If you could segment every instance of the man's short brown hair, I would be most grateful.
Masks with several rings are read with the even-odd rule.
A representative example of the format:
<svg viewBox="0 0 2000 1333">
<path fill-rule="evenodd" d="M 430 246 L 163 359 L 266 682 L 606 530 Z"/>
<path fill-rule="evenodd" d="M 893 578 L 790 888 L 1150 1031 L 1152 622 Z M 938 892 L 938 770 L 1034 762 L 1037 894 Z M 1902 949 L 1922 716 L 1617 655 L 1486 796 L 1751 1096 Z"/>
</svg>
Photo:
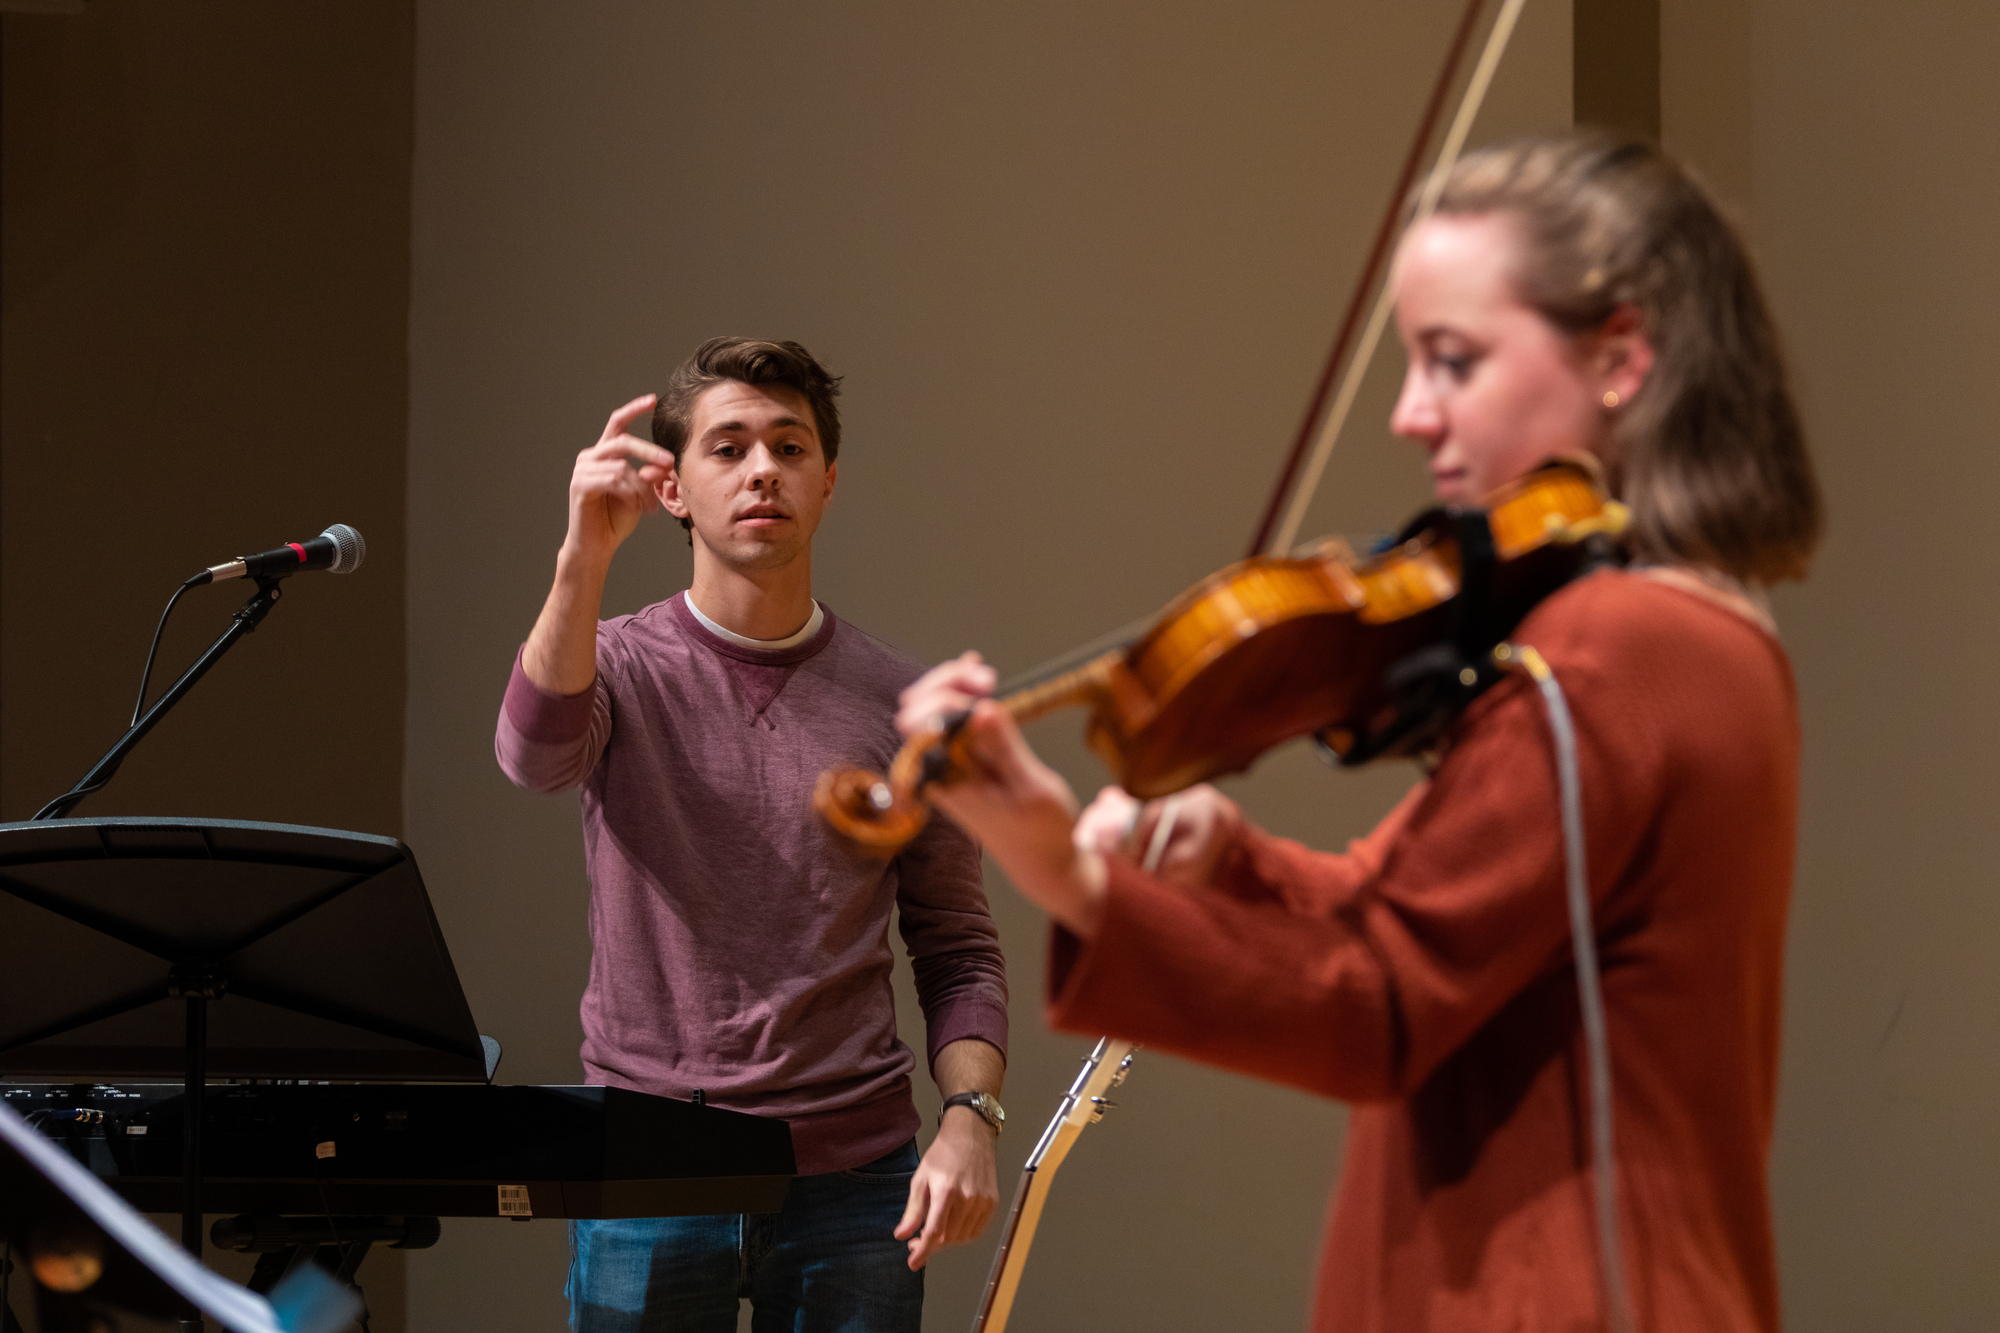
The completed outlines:
<svg viewBox="0 0 2000 1333">
<path fill-rule="evenodd" d="M 840 379 L 829 374 L 801 344 L 723 336 L 702 342 L 691 358 L 675 370 L 666 387 L 658 394 L 652 420 L 653 441 L 673 454 L 677 464 L 688 439 L 695 400 L 710 386 L 733 381 L 755 386 L 777 385 L 798 392 L 809 405 L 826 464 L 831 465 L 836 459 L 841 432 L 836 401 Z"/>
</svg>

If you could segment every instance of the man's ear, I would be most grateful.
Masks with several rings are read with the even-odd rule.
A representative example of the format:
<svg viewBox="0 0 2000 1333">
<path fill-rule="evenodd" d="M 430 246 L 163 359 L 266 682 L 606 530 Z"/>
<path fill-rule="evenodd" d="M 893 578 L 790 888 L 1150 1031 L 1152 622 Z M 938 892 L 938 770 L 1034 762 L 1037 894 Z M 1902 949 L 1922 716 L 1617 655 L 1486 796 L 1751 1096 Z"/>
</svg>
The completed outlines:
<svg viewBox="0 0 2000 1333">
<path fill-rule="evenodd" d="M 834 494 L 836 479 L 837 461 L 827 465 L 824 483 L 823 502 L 830 502 Z"/>
<path fill-rule="evenodd" d="M 680 492 L 678 469 L 678 456 L 665 477 L 654 485 L 654 493 L 666 511 L 677 519 L 685 519 L 690 515 Z"/>
</svg>

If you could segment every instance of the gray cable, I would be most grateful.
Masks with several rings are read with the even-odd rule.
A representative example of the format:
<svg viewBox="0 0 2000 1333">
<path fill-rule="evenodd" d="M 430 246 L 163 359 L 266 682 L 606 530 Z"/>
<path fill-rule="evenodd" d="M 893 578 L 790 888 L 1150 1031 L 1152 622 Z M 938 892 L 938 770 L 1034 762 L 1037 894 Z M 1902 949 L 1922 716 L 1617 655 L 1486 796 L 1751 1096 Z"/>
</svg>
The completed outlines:
<svg viewBox="0 0 2000 1333">
<path fill-rule="evenodd" d="M 1502 644 L 1494 655 L 1502 664 L 1524 668 L 1538 687 L 1548 714 L 1557 764 L 1566 866 L 1567 897 L 1587 1058 L 1593 1158 L 1593 1179 L 1599 1255 L 1608 1326 L 1616 1333 L 1631 1333 L 1635 1324 L 1626 1286 L 1618 1226 L 1611 1075 L 1607 1029 L 1589 893 L 1581 790 L 1574 725 L 1565 697 L 1551 669 L 1532 647 Z"/>
</svg>

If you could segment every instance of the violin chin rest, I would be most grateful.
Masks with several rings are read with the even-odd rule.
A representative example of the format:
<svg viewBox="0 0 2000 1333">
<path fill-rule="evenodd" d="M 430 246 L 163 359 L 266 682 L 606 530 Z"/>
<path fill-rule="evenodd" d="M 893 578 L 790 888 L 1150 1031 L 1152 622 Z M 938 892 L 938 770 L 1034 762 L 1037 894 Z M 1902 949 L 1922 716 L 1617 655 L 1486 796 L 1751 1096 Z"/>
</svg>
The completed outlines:
<svg viewBox="0 0 2000 1333">
<path fill-rule="evenodd" d="M 840 838 L 862 853 L 885 858 L 895 855 L 921 831 L 929 816 L 928 806 L 906 795 L 894 792 L 886 779 L 871 771 L 851 766 L 824 771 L 818 780 L 813 797 L 814 808 Z"/>
</svg>

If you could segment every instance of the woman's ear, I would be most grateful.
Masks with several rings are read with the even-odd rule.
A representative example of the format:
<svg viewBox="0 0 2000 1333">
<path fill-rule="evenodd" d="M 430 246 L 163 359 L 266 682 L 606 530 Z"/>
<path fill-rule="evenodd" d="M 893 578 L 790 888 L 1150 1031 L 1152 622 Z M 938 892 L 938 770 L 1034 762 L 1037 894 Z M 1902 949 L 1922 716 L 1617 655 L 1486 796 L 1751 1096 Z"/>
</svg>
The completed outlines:
<svg viewBox="0 0 2000 1333">
<path fill-rule="evenodd" d="M 1646 331 L 1641 313 L 1635 306 L 1627 303 L 1617 307 L 1596 333 L 1592 360 L 1608 405 L 1631 400 L 1650 375 L 1654 360 L 1654 350 Z"/>
</svg>

